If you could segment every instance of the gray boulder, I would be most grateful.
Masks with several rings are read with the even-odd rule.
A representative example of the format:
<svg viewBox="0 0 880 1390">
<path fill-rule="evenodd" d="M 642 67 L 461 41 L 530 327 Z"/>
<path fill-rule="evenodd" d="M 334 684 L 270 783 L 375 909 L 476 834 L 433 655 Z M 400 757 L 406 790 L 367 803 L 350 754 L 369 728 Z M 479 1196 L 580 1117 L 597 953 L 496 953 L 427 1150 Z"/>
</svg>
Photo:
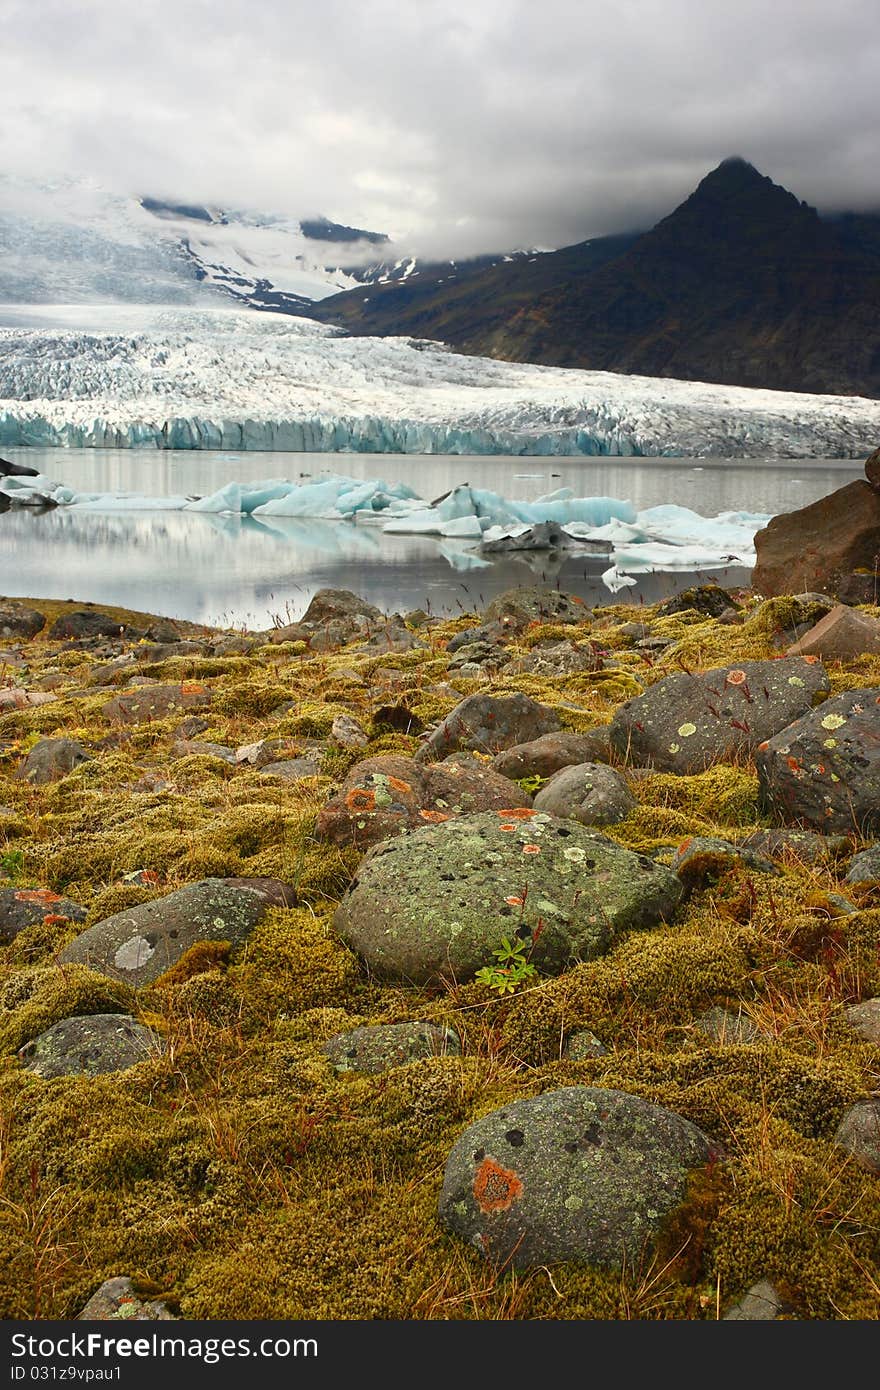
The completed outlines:
<svg viewBox="0 0 880 1390">
<path fill-rule="evenodd" d="M 624 820 L 638 804 L 621 775 L 604 764 L 586 763 L 561 769 L 537 794 L 534 804 L 535 810 L 588 825 L 610 825 Z"/>
<path fill-rule="evenodd" d="M 336 931 L 378 976 L 422 984 L 451 976 L 462 981 L 493 961 L 493 953 L 507 937 L 531 942 L 531 962 L 546 973 L 558 973 L 574 962 L 601 956 L 622 932 L 651 926 L 672 914 L 683 890 L 675 874 L 571 821 L 514 811 L 478 813 L 403 834 L 375 848 L 365 857 L 335 916 Z"/>
<path fill-rule="evenodd" d="M 140 1024 L 129 1015 L 114 1013 L 71 1017 L 60 1020 L 20 1049 L 18 1055 L 25 1070 L 44 1078 L 72 1075 L 95 1075 L 124 1070 L 160 1053 L 163 1047 L 161 1036 Z"/>
<path fill-rule="evenodd" d="M 324 1045 L 324 1051 L 337 1072 L 354 1071 L 370 1074 L 376 1074 L 418 1060 L 441 1055 L 460 1055 L 461 1047 L 458 1034 L 452 1029 L 425 1022 L 406 1022 L 388 1025 L 363 1026 L 335 1035 Z"/>
<path fill-rule="evenodd" d="M 472 1124 L 455 1144 L 447 1162 L 439 1204 L 440 1221 L 494 1263 L 524 1268 L 567 1260 L 603 1269 L 637 1265 L 647 1254 L 666 1217 L 685 1202 L 690 1174 L 710 1159 L 712 1144 L 698 1128 L 673 1112 L 618 1090 L 570 1087 L 509 1104 Z"/>
<path fill-rule="evenodd" d="M 190 947 L 207 940 L 224 940 L 240 946 L 271 904 L 258 888 L 232 887 L 217 879 L 206 879 L 161 898 L 139 904 L 94 924 L 63 949 L 59 957 L 60 963 L 74 962 L 86 965 L 96 972 L 138 987 L 151 983 L 173 966 Z"/>
<path fill-rule="evenodd" d="M 847 691 L 801 717 L 757 748 L 756 760 L 762 805 L 786 823 L 803 825 L 824 833 L 869 834 L 880 827 L 880 699 L 876 688 Z"/>
<path fill-rule="evenodd" d="M 465 749 L 492 754 L 515 745 L 530 742 L 541 735 L 557 731 L 560 727 L 560 720 L 554 711 L 521 693 L 515 693 L 496 696 L 480 693 L 469 696 L 462 700 L 430 735 L 415 754 L 418 762 L 438 761 L 455 752 Z"/>
<path fill-rule="evenodd" d="M 48 634 L 51 640 L 77 639 L 90 639 L 98 637 L 118 638 L 127 631 L 125 623 L 99 610 L 82 610 L 61 615 L 53 622 Z"/>
<path fill-rule="evenodd" d="M 760 1029 L 749 1016 L 740 1010 L 736 1011 L 715 1006 L 707 1010 L 694 1021 L 694 1027 L 711 1042 L 721 1046 L 738 1046 L 753 1045 L 770 1040 L 767 1034 Z"/>
<path fill-rule="evenodd" d="M 485 622 L 501 622 L 505 628 L 517 631 L 523 629 L 533 622 L 564 624 L 579 624 L 590 616 L 590 610 L 582 600 L 553 589 L 548 589 L 532 586 L 525 586 L 506 591 L 491 602 L 485 612 Z"/>
<path fill-rule="evenodd" d="M 672 867 L 688 888 L 700 887 L 717 880 L 724 873 L 738 865 L 747 867 L 755 871 L 774 874 L 778 871 L 773 863 L 755 851 L 742 845 L 737 845 L 718 837 L 694 836 L 687 839 L 679 845 Z"/>
<path fill-rule="evenodd" d="M 690 774 L 704 770 L 713 763 L 752 750 L 803 715 L 831 688 L 822 665 L 798 659 L 748 663 L 668 676 L 619 708 L 611 722 L 610 740 L 617 753 L 632 763 L 680 774 Z"/>
<path fill-rule="evenodd" d="M 880 845 L 872 845 L 867 849 L 854 856 L 844 880 L 844 882 L 853 884 L 870 883 L 880 880 Z"/>
<path fill-rule="evenodd" d="M 612 755 L 607 725 L 583 732 L 560 731 L 543 735 L 527 743 L 512 746 L 497 753 L 491 766 L 507 778 L 516 779 L 538 776 L 550 778 L 563 768 L 584 763 L 609 762 Z"/>
</svg>

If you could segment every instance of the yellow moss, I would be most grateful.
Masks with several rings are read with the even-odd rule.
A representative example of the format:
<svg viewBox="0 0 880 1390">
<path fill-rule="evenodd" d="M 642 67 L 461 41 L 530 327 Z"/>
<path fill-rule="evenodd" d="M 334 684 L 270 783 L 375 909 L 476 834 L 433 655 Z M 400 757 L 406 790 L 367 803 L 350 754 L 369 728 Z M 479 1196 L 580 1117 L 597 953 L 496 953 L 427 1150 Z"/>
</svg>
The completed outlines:
<svg viewBox="0 0 880 1390">
<path fill-rule="evenodd" d="M 326 915 L 318 915 L 307 909 L 272 910 L 253 931 L 239 961 L 229 972 L 230 982 L 247 1010 L 253 1015 L 267 1020 L 312 1008 L 341 1004 L 357 978 L 357 963 L 352 954 L 332 935 Z"/>
<path fill-rule="evenodd" d="M 13 971 L 0 977 L 0 1051 L 14 1051 L 62 1018 L 96 1013 L 133 1012 L 135 996 L 129 986 L 97 974 L 81 965 L 67 965 L 62 968 L 55 966 L 43 966 Z"/>
</svg>

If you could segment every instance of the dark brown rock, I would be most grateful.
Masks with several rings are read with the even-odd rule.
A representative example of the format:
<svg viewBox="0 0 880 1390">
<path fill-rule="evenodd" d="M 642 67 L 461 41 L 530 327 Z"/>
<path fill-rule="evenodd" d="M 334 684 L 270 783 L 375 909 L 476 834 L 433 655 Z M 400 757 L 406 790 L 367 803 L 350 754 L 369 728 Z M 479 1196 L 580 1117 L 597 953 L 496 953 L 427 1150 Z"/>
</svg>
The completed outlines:
<svg viewBox="0 0 880 1390">
<path fill-rule="evenodd" d="M 590 762 L 610 762 L 613 755 L 607 726 L 600 727 L 580 733 L 560 731 L 544 735 L 527 743 L 513 746 L 498 753 L 492 761 L 493 768 L 509 779 L 517 779 L 535 776 L 550 777 L 565 767 Z"/>
<path fill-rule="evenodd" d="M 841 604 L 836 606 L 818 622 L 803 634 L 796 643 L 786 651 L 789 657 L 813 655 L 826 660 L 844 660 L 864 654 L 880 652 L 880 621 L 858 612 L 846 605 Z"/>
<path fill-rule="evenodd" d="M 752 576 L 752 589 L 768 597 L 810 590 L 836 595 L 842 579 L 861 569 L 874 573 L 880 553 L 880 492 L 866 480 L 857 480 L 804 508 L 775 516 L 755 537 L 757 560 Z"/>
<path fill-rule="evenodd" d="M 532 801 L 526 793 L 481 761 L 466 754 L 456 754 L 440 763 L 424 765 L 402 755 L 381 755 L 361 761 L 351 769 L 341 787 L 319 813 L 316 830 L 319 837 L 338 844 L 354 844 L 364 849 L 405 831 L 477 811 L 529 807 Z"/>
<path fill-rule="evenodd" d="M 82 610 L 61 615 L 55 620 L 50 629 L 48 635 L 51 640 L 88 639 L 99 637 L 118 638 L 128 630 L 124 623 L 99 610 Z"/>
</svg>

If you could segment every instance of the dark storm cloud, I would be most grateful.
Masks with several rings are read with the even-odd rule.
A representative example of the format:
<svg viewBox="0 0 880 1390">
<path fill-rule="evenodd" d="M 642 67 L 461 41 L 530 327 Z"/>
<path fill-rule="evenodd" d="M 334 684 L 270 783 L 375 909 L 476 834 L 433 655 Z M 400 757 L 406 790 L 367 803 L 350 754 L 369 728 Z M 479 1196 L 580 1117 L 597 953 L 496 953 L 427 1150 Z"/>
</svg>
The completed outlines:
<svg viewBox="0 0 880 1390">
<path fill-rule="evenodd" d="M 821 208 L 880 205 L 880 124 L 876 117 L 876 74 L 880 68 L 880 22 L 874 0 L 642 0 L 257 0 L 4 0 L 2 168 L 23 174 L 87 172 L 129 191 L 331 217 L 389 231 L 423 252 L 458 253 L 525 245 L 558 246 L 603 232 L 648 225 L 673 207 L 725 154 L 741 153 L 774 179 Z"/>
</svg>

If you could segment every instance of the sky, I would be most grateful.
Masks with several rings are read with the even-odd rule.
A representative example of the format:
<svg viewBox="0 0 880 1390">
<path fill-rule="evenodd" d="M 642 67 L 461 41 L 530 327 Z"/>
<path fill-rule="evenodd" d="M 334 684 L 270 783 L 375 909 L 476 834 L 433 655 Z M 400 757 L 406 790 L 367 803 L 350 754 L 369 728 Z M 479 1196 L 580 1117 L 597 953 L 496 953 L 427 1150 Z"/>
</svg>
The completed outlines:
<svg viewBox="0 0 880 1390">
<path fill-rule="evenodd" d="M 4 40 L 0 53 L 0 171 L 34 176 L 89 175 L 120 191 L 334 219 L 389 233 L 399 245 L 424 255 L 462 255 L 521 247 L 557 247 L 609 232 L 646 228 L 677 205 L 721 158 L 737 153 L 821 210 L 880 208 L 880 127 L 876 106 L 880 19 L 876 0 L 527 0 L 137 0 L 0 0 Z"/>
</svg>

